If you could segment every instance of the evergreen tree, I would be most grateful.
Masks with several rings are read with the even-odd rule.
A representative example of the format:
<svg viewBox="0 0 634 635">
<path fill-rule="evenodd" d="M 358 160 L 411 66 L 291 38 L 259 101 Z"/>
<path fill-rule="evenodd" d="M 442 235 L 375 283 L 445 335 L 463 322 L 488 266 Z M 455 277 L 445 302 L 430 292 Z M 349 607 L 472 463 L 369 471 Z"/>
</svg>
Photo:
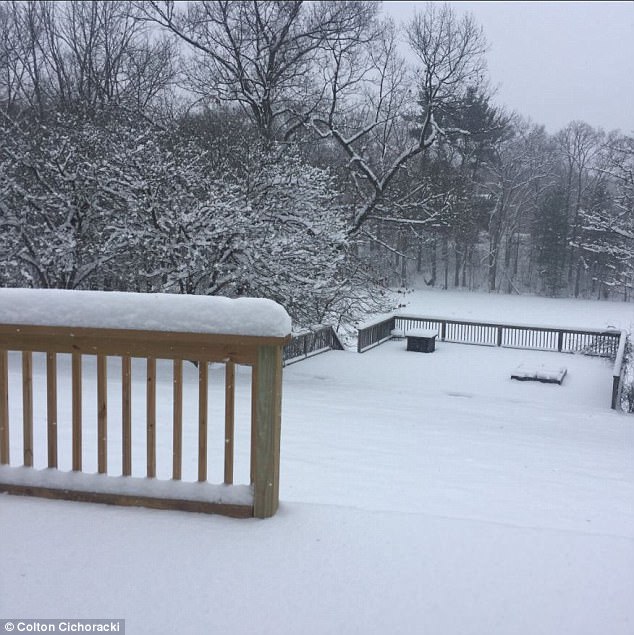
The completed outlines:
<svg viewBox="0 0 634 635">
<path fill-rule="evenodd" d="M 565 192 L 558 187 L 547 191 L 537 209 L 534 220 L 533 233 L 533 240 L 537 247 L 537 261 L 540 267 L 540 275 L 543 289 L 548 295 L 555 296 L 560 294 L 564 288 L 566 283 L 564 275 L 566 262 L 567 248 L 568 223 Z"/>
</svg>

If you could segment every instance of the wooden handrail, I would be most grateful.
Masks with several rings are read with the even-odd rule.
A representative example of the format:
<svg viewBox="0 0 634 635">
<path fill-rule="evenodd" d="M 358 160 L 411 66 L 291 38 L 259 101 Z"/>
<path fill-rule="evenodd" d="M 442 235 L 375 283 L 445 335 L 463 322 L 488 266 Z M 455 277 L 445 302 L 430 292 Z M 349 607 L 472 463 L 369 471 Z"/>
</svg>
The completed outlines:
<svg viewBox="0 0 634 635">
<path fill-rule="evenodd" d="M 615 410 L 621 410 L 620 400 L 623 376 L 623 372 L 625 363 L 625 354 L 627 339 L 627 333 L 622 331 L 613 369 L 613 376 L 612 397 L 611 408 Z"/>
<path fill-rule="evenodd" d="M 93 355 L 121 356 L 217 362 L 233 361 L 237 363 L 253 365 L 257 358 L 257 347 L 265 345 L 284 345 L 290 337 L 268 337 L 237 335 L 220 335 L 200 333 L 119 329 L 105 329 L 70 327 L 0 324 L 0 350 L 16 350 L 57 353 L 75 353 Z"/>
<path fill-rule="evenodd" d="M 565 348 L 564 340 L 566 335 L 575 336 L 601 336 L 617 342 L 621 335 L 621 331 L 614 329 L 598 329 L 566 327 L 538 326 L 513 324 L 484 321 L 461 320 L 450 318 L 396 314 L 388 318 L 382 320 L 358 330 L 359 342 L 359 351 L 362 352 L 392 337 L 390 332 L 398 322 L 411 321 L 418 325 L 438 325 L 440 340 L 445 340 L 451 337 L 448 326 L 483 329 L 479 331 L 472 331 L 468 334 L 473 336 L 469 343 L 480 343 L 497 346 L 505 346 L 502 335 L 505 330 L 517 332 L 549 334 L 557 335 L 557 343 L 549 348 L 561 351 Z M 611 356 L 616 353 L 617 344 L 604 352 Z M 516 342 L 516 346 L 522 348 L 539 348 L 525 343 L 524 347 L 521 342 Z M 467 341 L 467 333 L 463 331 L 462 336 L 459 341 Z M 484 337 L 485 329 L 490 329 Z M 374 334 L 374 338 L 366 336 Z"/>
<path fill-rule="evenodd" d="M 10 466 L 9 371 L 8 351 L 22 352 L 23 467 L 33 467 L 33 444 L 40 441 L 33 438 L 33 405 L 32 354 L 46 353 L 46 387 L 48 467 L 58 468 L 57 354 L 71 354 L 72 471 L 79 473 L 83 471 L 85 413 L 82 406 L 83 356 L 97 356 L 97 410 L 95 414 L 97 434 L 97 472 L 108 479 L 108 358 L 117 357 L 121 359 L 122 476 L 131 477 L 133 465 L 131 357 L 146 358 L 146 479 L 155 479 L 157 471 L 157 418 L 156 403 L 157 359 L 173 360 L 172 475 L 174 482 L 182 478 L 183 360 L 198 361 L 198 448 L 196 458 L 199 482 L 207 483 L 208 393 L 208 362 L 225 363 L 224 485 L 233 485 L 235 394 L 235 364 L 252 366 L 251 435 L 252 439 L 251 478 L 253 501 L 250 505 L 172 498 L 162 499 L 151 496 L 80 489 L 33 486 L 32 482 L 0 482 L 0 490 L 16 494 L 33 494 L 51 497 L 222 513 L 234 516 L 268 517 L 274 514 L 278 505 L 282 359 L 282 349 L 291 336 L 222 335 L 199 333 L 34 325 L 30 324 L 0 324 L 0 465 Z"/>
<path fill-rule="evenodd" d="M 317 327 L 312 330 L 294 334 L 289 342 L 285 345 L 283 355 L 283 361 L 285 365 L 291 364 L 309 357 L 316 354 L 330 350 L 344 350 L 344 347 L 333 327 L 329 325 Z"/>
<path fill-rule="evenodd" d="M 452 324 L 469 325 L 489 327 L 500 327 L 545 332 L 558 332 L 578 334 L 599 335 L 620 335 L 621 331 L 617 329 L 610 328 L 606 329 L 566 327 L 547 325 L 511 324 L 504 322 L 469 320 L 462 320 L 454 318 L 437 317 L 408 315 L 399 313 L 392 316 L 396 319 L 434 322 Z"/>
</svg>

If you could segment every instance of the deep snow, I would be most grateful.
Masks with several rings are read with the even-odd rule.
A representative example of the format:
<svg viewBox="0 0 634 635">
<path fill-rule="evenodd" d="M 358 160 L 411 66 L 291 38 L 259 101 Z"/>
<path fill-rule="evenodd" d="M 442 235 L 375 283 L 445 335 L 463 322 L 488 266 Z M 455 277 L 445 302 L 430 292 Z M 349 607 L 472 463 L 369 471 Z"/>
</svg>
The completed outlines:
<svg viewBox="0 0 634 635">
<path fill-rule="evenodd" d="M 407 314 L 436 316 L 466 320 L 476 320 L 498 322 L 510 324 L 532 324 L 537 325 L 582 328 L 606 328 L 623 329 L 634 333 L 634 303 L 539 297 L 538 296 L 493 294 L 482 292 L 471 292 L 464 290 L 445 290 L 421 288 L 414 291 L 394 294 L 394 300 L 400 311 Z"/>
<path fill-rule="evenodd" d="M 524 635 L 631 635 L 634 631 L 634 426 L 632 417 L 610 411 L 611 362 L 575 355 L 439 343 L 434 354 L 405 352 L 405 341 L 392 341 L 361 355 L 351 352 L 329 352 L 285 368 L 284 387 L 280 512 L 271 520 L 246 520 L 0 496 L 1 547 L 0 616 L 125 617 L 128 633 L 361 634 Z M 562 386 L 510 380 L 510 372 L 520 364 L 568 368 Z M 582 318 L 586 326 L 604 326 L 603 308 L 579 316 L 565 313 L 574 303 L 561 303 L 559 316 L 549 316 L 529 298 L 523 315 L 569 325 Z M 211 452 L 221 448 L 222 368 L 211 368 Z M 159 407 L 170 416 L 168 367 L 159 365 Z M 238 433 L 238 471 L 245 482 L 248 432 L 243 424 Z M 248 370 L 238 373 L 238 411 L 247 419 Z M 159 432 L 159 475 L 168 476 L 170 437 Z M 513 322 L 495 296 L 488 296 L 487 307 L 499 321 Z M 429 298 L 443 295 L 423 293 L 419 300 L 435 315 L 447 314 L 452 305 L 429 307 Z M 186 392 L 197 390 L 194 367 L 185 371 Z M 12 439 L 14 458 L 21 453 L 19 430 Z M 474 299 L 471 315 L 452 315 L 485 319 Z M 20 383 L 16 357 L 12 362 L 11 381 Z M 219 480 L 221 465 L 211 462 L 211 475 Z M 113 406 L 110 430 L 117 430 L 117 411 Z M 69 401 L 60 399 L 60 410 L 69 416 Z M 143 423 L 143 405 L 137 402 L 134 411 Z M 142 389 L 142 362 L 134 371 Z M 192 403 L 190 419 L 195 427 L 197 405 Z M 140 472 L 145 458 L 139 449 L 137 457 Z M 94 398 L 85 388 L 85 406 Z M 119 468 L 112 447 L 113 473 Z M 195 479 L 195 464 L 185 474 Z M 93 450 L 84 460 L 95 463 Z M 62 360 L 59 373 L 69 372 Z M 116 363 L 110 377 L 116 381 Z"/>
<path fill-rule="evenodd" d="M 0 288 L 0 324 L 19 324 L 100 328 L 119 328 L 123 329 L 284 337 L 291 333 L 291 320 L 284 308 L 271 300 L 258 298 L 245 298 L 233 299 L 216 296 L 184 295 L 161 293 L 110 292 L 81 290 Z"/>
</svg>

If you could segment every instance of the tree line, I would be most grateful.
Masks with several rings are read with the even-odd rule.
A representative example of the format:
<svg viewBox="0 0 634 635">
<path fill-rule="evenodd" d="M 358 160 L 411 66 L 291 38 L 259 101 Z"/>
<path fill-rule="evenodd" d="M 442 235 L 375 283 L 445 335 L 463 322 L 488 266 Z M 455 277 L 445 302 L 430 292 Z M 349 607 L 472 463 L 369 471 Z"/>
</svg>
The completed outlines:
<svg viewBox="0 0 634 635">
<path fill-rule="evenodd" d="M 0 2 L 0 273 L 3 285 L 265 296 L 283 303 L 298 325 L 350 322 L 385 305 L 387 288 L 421 279 L 429 286 L 479 288 L 502 292 L 631 299 L 632 291 L 634 220 L 633 202 L 634 138 L 616 131 L 607 133 L 576 121 L 554 135 L 495 104 L 486 79 L 486 38 L 474 19 L 437 3 L 426 4 L 408 24 L 396 25 L 382 16 L 378 2 L 219 1 L 193 2 L 31 2 Z"/>
</svg>

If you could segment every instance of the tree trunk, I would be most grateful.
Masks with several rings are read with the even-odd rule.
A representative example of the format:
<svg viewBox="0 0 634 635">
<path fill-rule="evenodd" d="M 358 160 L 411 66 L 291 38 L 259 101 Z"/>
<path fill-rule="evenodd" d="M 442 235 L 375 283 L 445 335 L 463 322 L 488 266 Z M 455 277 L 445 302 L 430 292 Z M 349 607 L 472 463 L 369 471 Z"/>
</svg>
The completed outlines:
<svg viewBox="0 0 634 635">
<path fill-rule="evenodd" d="M 459 287 L 460 278 L 461 255 L 457 245 L 454 246 L 455 259 L 454 282 L 454 286 L 455 288 Z"/>
<path fill-rule="evenodd" d="M 467 286 L 466 274 L 467 268 L 467 264 L 471 270 L 471 263 L 473 248 L 471 244 L 467 249 L 463 263 L 462 272 L 462 286 L 463 288 Z"/>
<path fill-rule="evenodd" d="M 512 278 L 511 271 L 512 243 L 512 235 L 507 238 L 505 245 L 504 258 L 504 273 L 507 279 L 507 293 L 510 294 L 513 292 Z"/>
<path fill-rule="evenodd" d="M 582 269 L 582 261 L 578 260 L 576 268 L 575 276 L 574 293 L 574 297 L 577 298 L 579 297 L 580 289 L 580 281 Z"/>
<path fill-rule="evenodd" d="M 490 292 L 494 291 L 496 290 L 497 272 L 497 246 L 490 246 L 488 258 L 488 288 Z"/>
<path fill-rule="evenodd" d="M 442 240 L 442 255 L 444 267 L 444 278 L 443 289 L 446 290 L 448 289 L 449 263 L 449 254 L 448 237 L 445 235 Z"/>
</svg>

